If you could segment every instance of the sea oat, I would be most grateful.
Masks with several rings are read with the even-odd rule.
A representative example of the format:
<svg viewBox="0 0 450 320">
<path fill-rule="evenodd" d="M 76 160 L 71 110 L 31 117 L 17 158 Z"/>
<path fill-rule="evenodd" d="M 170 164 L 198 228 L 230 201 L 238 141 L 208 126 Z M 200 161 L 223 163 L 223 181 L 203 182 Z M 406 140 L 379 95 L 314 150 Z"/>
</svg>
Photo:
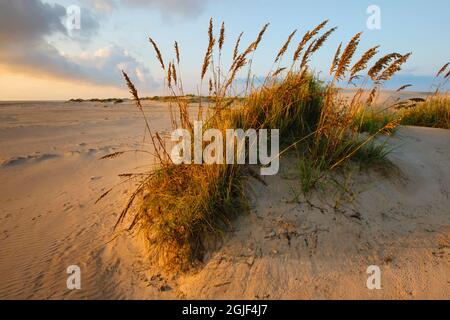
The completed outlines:
<svg viewBox="0 0 450 320">
<path fill-rule="evenodd" d="M 340 54 L 342 46 L 342 42 L 341 42 L 337 49 L 330 68 L 330 75 L 332 75 L 335 71 L 336 68 L 339 63 L 340 58 Z"/>
<path fill-rule="evenodd" d="M 220 52 L 222 50 L 225 38 L 225 25 L 223 21 L 221 27 L 220 32 L 219 41 L 218 43 Z"/>
<path fill-rule="evenodd" d="M 359 44 L 361 35 L 362 35 L 362 31 L 358 33 L 351 39 L 346 47 L 343 52 L 339 60 L 335 74 L 335 79 L 338 80 L 344 76 L 349 67 L 352 58 Z"/>
<path fill-rule="evenodd" d="M 401 57 L 401 54 L 397 53 L 391 53 L 384 56 L 377 61 L 372 68 L 368 71 L 368 74 L 374 82 L 377 78 L 379 73 L 394 59 L 397 59 Z"/>
<path fill-rule="evenodd" d="M 386 81 L 391 79 L 394 74 L 401 70 L 401 66 L 408 60 L 412 53 L 409 53 L 402 56 L 392 63 L 389 67 L 385 69 L 381 75 L 377 78 L 377 81 Z"/>
<path fill-rule="evenodd" d="M 212 17 L 210 20 L 208 32 L 209 40 L 208 46 L 204 59 L 201 72 L 201 80 L 203 80 L 206 73 L 209 65 L 210 65 L 210 61 L 212 56 L 214 44 L 215 44 L 215 40 L 213 36 L 213 22 Z"/>
<path fill-rule="evenodd" d="M 449 62 L 445 64 L 438 72 L 435 77 L 438 78 L 440 75 L 441 74 L 444 72 L 445 72 L 445 71 L 450 63 L 450 62 Z"/>
<path fill-rule="evenodd" d="M 302 39 L 299 43 L 293 57 L 293 62 L 296 62 L 299 58 L 302 51 L 305 45 L 328 23 L 328 20 L 325 20 L 317 26 L 311 31 L 307 31 L 304 35 Z"/>
<path fill-rule="evenodd" d="M 235 61 L 237 57 L 238 54 L 239 46 L 243 33 L 244 32 L 241 32 L 236 41 L 233 52 L 233 61 Z"/>
<path fill-rule="evenodd" d="M 288 37 L 287 41 L 284 44 L 281 48 L 276 57 L 275 62 L 275 63 L 279 61 L 279 60 L 284 54 L 288 48 L 291 41 L 294 35 L 296 34 L 297 30 L 294 30 Z"/>
<path fill-rule="evenodd" d="M 149 36 L 149 40 L 150 42 L 153 46 L 156 53 L 157 58 L 160 63 L 163 70 L 165 70 L 165 65 L 163 61 L 161 53 L 155 41 L 150 37 Z"/>
<path fill-rule="evenodd" d="M 410 87 L 413 85 L 409 84 L 405 84 L 407 85 L 404 85 L 397 89 L 396 92 L 399 92 L 405 90 L 405 89 Z"/>
<path fill-rule="evenodd" d="M 175 65 L 176 64 L 172 63 L 172 77 L 174 81 L 175 85 L 177 85 L 178 81 L 178 79 Z"/>
<path fill-rule="evenodd" d="M 334 27 L 329 30 L 319 38 L 315 44 L 312 49 L 312 53 L 313 53 L 320 49 L 326 41 L 331 34 L 335 31 L 336 31 L 337 27 Z"/>
<path fill-rule="evenodd" d="M 177 41 L 175 41 L 174 46 L 176 55 L 177 63 L 178 65 L 180 62 L 180 54 L 179 47 Z"/>
<path fill-rule="evenodd" d="M 379 46 L 375 46 L 364 53 L 360 59 L 360 60 L 355 63 L 350 72 L 350 75 L 348 83 L 351 83 L 353 79 L 358 78 L 357 73 L 365 69 L 367 66 L 368 61 L 374 57 L 378 52 L 378 50 Z"/>
</svg>

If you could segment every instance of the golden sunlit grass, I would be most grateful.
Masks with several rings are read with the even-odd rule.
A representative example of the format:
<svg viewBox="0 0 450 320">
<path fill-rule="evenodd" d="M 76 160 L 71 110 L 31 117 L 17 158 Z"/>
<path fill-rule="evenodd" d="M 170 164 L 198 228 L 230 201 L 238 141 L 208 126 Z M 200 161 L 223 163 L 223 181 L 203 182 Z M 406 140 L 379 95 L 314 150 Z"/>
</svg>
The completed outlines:
<svg viewBox="0 0 450 320">
<path fill-rule="evenodd" d="M 156 41 L 150 40 L 166 78 L 165 84 L 172 97 L 169 101 L 170 117 L 173 129 L 182 128 L 193 132 L 193 120 L 202 119 L 205 123 L 203 129 L 216 128 L 223 132 L 227 129 L 280 129 L 281 155 L 295 149 L 298 155 L 301 188 L 308 193 L 328 171 L 337 169 L 352 159 L 368 163 L 372 163 L 385 158 L 387 152 L 383 146 L 372 144 L 378 134 L 390 132 L 399 124 L 398 117 L 378 119 L 372 118 L 373 124 L 369 124 L 362 110 L 370 107 L 384 82 L 389 80 L 409 58 L 410 54 L 395 53 L 384 55 L 368 68 L 371 61 L 378 52 L 379 46 L 368 49 L 358 59 L 354 56 L 359 45 L 361 33 L 356 34 L 346 45 L 341 44 L 331 62 L 330 73 L 332 80 L 326 83 L 320 80 L 309 67 L 309 60 L 326 42 L 337 28 L 325 30 L 328 20 L 306 32 L 299 41 L 291 58 L 285 59 L 289 47 L 294 41 L 296 31 L 291 32 L 274 57 L 274 64 L 261 85 L 254 86 L 251 66 L 255 52 L 262 42 L 269 25 L 264 25 L 254 41 L 240 51 L 242 33 L 233 44 L 233 59 L 226 68 L 223 63 L 222 54 L 226 40 L 225 24 L 222 24 L 216 39 L 212 18 L 208 30 L 208 45 L 200 71 L 201 88 L 207 86 L 210 98 L 207 103 L 199 95 L 196 119 L 189 114 L 188 104 L 194 101 L 185 98 L 181 76 L 181 49 L 175 41 L 174 59 L 165 61 Z M 147 129 L 160 166 L 142 179 L 140 175 L 139 185 L 120 216 L 117 225 L 124 222 L 135 200 L 141 200 L 128 228 L 139 228 L 147 238 L 153 258 L 163 267 L 174 270 L 185 270 L 203 261 L 206 252 L 212 248 L 223 233 L 230 227 L 232 218 L 246 210 L 245 178 L 263 180 L 247 165 L 227 164 L 216 164 L 176 165 L 171 162 L 165 139 L 150 128 L 145 119 Z M 371 88 L 359 87 L 350 102 L 341 97 L 338 87 L 343 82 L 350 83 L 363 76 L 372 80 L 374 84 Z M 124 73 L 127 84 L 138 108 L 146 118 L 140 99 L 131 79 Z M 246 75 L 245 88 L 235 88 L 236 78 L 244 71 Z M 362 137 L 360 131 L 369 131 L 370 135 Z M 364 91 L 371 93 L 363 99 Z"/>
<path fill-rule="evenodd" d="M 377 111 L 370 108 L 362 109 L 355 121 L 361 123 L 361 131 L 372 133 L 378 130 L 394 119 L 399 119 L 401 125 L 406 125 L 428 127 L 450 129 L 450 97 L 447 91 L 444 90 L 450 78 L 450 70 L 447 70 L 450 64 L 448 62 L 440 68 L 435 77 L 433 85 L 436 87 L 434 93 L 425 98 L 412 98 L 395 102 L 392 106 L 382 106 L 381 110 Z M 412 86 L 410 85 L 405 85 L 396 90 L 398 92 Z"/>
<path fill-rule="evenodd" d="M 437 94 L 439 95 L 434 95 L 422 102 L 416 104 L 409 108 L 402 110 L 401 115 L 402 119 L 401 124 L 408 125 L 430 127 L 448 129 L 450 129 L 450 96 L 447 94 Z"/>
</svg>

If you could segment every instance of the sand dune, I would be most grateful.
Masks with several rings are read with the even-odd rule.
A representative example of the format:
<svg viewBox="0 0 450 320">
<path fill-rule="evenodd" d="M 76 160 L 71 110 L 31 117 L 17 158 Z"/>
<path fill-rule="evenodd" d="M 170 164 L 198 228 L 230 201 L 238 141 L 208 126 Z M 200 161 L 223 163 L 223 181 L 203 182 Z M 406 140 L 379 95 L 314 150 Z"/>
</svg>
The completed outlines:
<svg viewBox="0 0 450 320">
<path fill-rule="evenodd" d="M 256 185 L 253 195 L 253 208 L 249 216 L 243 217 L 236 224 L 236 230 L 230 235 L 222 249 L 214 255 L 203 270 L 181 280 L 180 291 L 189 298 L 199 298 L 253 299 L 258 298 L 287 299 L 447 299 L 450 295 L 450 132 L 445 130 L 410 127 L 401 129 L 390 144 L 398 148 L 390 155 L 398 170 L 381 168 L 367 172 L 352 171 L 351 194 L 346 193 L 338 188 L 328 188 L 307 198 L 300 194 L 299 185 L 292 163 L 295 159 L 285 158 L 281 164 L 285 171 L 278 176 L 266 178 L 268 186 Z M 366 271 L 369 265 L 378 265 L 382 272 L 382 290 L 368 290 L 366 286 L 368 275 Z"/>
<path fill-rule="evenodd" d="M 114 191 L 104 202 L 93 204 L 100 194 L 121 180 L 117 174 L 146 170 L 150 161 L 148 156 L 131 153 L 113 160 L 99 161 L 100 157 L 111 152 L 145 147 L 142 137 L 144 128 L 139 114 L 132 104 L 54 103 L 1 104 L 0 112 L 0 298 L 65 299 L 246 298 L 250 299 L 371 298 L 449 298 L 450 278 L 450 131 L 422 128 L 402 128 L 389 143 L 396 148 L 390 156 L 398 170 L 353 171 L 351 180 L 335 177 L 351 184 L 352 193 L 344 193 L 337 188 L 315 193 L 309 198 L 299 195 L 299 187 L 292 158 L 282 158 L 282 172 L 276 176 L 266 178 L 267 186 L 254 182 L 249 189 L 252 209 L 248 215 L 240 217 L 220 248 L 209 254 L 205 267 L 182 276 L 169 276 L 148 264 L 142 242 L 137 236 L 124 234 L 115 240 L 112 228 L 127 196 L 134 186 L 130 181 Z M 153 127 L 161 131 L 169 126 L 167 105 L 147 102 L 146 111 Z M 82 290 L 70 291 L 66 288 L 66 267 L 74 264 L 80 266 L 82 274 Z M 377 264 L 382 270 L 382 290 L 369 291 L 366 287 L 366 267 Z"/>
</svg>

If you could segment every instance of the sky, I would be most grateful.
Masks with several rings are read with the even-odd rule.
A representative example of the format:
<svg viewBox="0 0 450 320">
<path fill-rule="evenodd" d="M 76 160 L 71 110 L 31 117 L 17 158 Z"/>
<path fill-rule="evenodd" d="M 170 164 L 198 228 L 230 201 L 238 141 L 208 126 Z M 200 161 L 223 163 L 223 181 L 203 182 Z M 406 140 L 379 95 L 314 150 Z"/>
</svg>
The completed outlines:
<svg viewBox="0 0 450 320">
<path fill-rule="evenodd" d="M 267 74 L 279 49 L 294 29 L 298 31 L 282 65 L 288 65 L 294 49 L 304 32 L 326 19 L 330 19 L 328 27 L 337 26 L 337 30 L 311 62 L 313 69 L 325 79 L 336 49 L 340 42 L 347 42 L 356 32 L 364 32 L 357 55 L 376 45 L 381 45 L 379 56 L 388 52 L 413 53 L 409 61 L 387 87 L 393 89 L 405 84 L 413 84 L 411 90 L 427 91 L 440 67 L 450 60 L 450 43 L 448 39 L 450 28 L 450 1 L 446 0 L 389 0 L 318 0 L 314 1 L 284 0 L 276 1 L 259 0 L 0 0 L 0 100 L 64 100 L 72 98 L 101 98 L 130 96 L 120 72 L 123 68 L 132 77 L 142 97 L 168 94 L 163 84 L 164 75 L 148 40 L 149 35 L 157 42 L 166 63 L 174 58 L 173 43 L 178 40 L 181 51 L 181 71 L 186 91 L 197 94 L 200 83 L 200 70 L 208 39 L 207 34 L 209 19 L 213 18 L 216 33 L 224 20 L 226 28 L 226 40 L 222 61 L 229 61 L 236 37 L 243 31 L 242 48 L 252 42 L 263 25 L 269 21 L 270 26 L 254 57 L 252 69 L 256 77 Z M 68 11 L 80 7 L 79 30 L 76 19 L 70 19 L 72 28 L 68 28 Z M 367 9 L 374 6 L 379 9 L 379 20 L 373 20 L 375 12 Z M 379 22 L 379 28 L 368 27 L 367 20 Z"/>
</svg>

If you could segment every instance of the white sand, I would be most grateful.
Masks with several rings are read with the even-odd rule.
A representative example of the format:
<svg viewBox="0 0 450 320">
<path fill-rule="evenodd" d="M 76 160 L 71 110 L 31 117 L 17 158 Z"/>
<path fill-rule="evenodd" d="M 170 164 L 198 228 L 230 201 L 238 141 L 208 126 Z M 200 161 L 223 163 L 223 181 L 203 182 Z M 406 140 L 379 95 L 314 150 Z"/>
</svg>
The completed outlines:
<svg viewBox="0 0 450 320">
<path fill-rule="evenodd" d="M 296 179 L 292 159 L 283 159 L 281 175 L 267 178 L 268 187 L 252 182 L 252 212 L 236 221 L 235 230 L 228 235 L 222 247 L 212 254 L 204 268 L 180 277 L 170 277 L 152 267 L 145 258 L 141 240 L 125 235 L 112 241 L 112 228 L 134 184 L 126 183 L 98 205 L 93 204 L 103 191 L 121 180 L 116 174 L 145 170 L 151 158 L 144 155 L 129 154 L 114 160 L 96 160 L 101 156 L 115 151 L 142 148 L 143 125 L 139 114 L 130 103 L 116 105 L 88 103 L 0 104 L 0 298 L 66 299 L 161 298 L 267 298 L 271 299 L 350 298 L 450 298 L 450 292 L 450 131 L 424 128 L 403 128 L 390 143 L 399 147 L 390 156 L 401 172 L 388 175 L 376 170 L 353 175 L 351 189 L 354 193 L 353 198 L 343 197 L 335 209 L 337 196 L 330 193 L 313 195 L 308 201 L 302 197 L 292 203 L 300 183 Z M 153 104 L 147 108 L 152 127 L 160 130 L 169 126 L 167 106 Z M 83 290 L 69 291 L 66 287 L 66 267 L 73 264 L 81 266 Z M 372 264 L 380 266 L 382 271 L 382 290 L 369 291 L 366 287 L 366 267 Z"/>
</svg>

